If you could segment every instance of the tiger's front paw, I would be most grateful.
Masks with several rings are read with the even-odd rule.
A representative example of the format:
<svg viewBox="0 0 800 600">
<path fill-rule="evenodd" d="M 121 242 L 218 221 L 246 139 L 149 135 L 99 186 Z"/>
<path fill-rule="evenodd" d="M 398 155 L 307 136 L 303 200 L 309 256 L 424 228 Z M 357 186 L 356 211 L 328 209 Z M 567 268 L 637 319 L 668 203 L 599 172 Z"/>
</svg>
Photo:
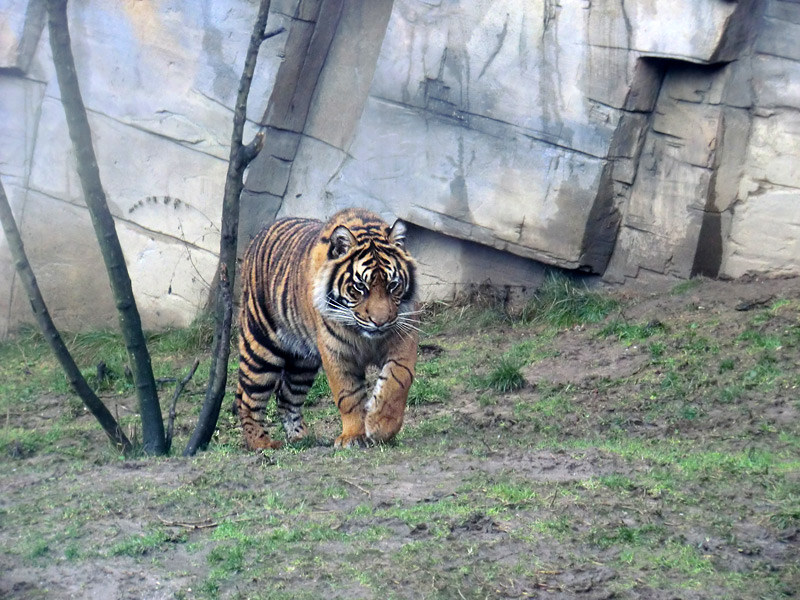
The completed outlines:
<svg viewBox="0 0 800 600">
<path fill-rule="evenodd" d="M 365 425 L 367 438 L 370 443 L 382 443 L 391 441 L 401 429 L 403 422 L 403 418 L 402 414 L 389 416 L 373 413 L 367 415 Z"/>
<path fill-rule="evenodd" d="M 364 434 L 352 435 L 347 435 L 343 433 L 342 435 L 338 436 L 334 442 L 334 448 L 365 448 L 367 444 L 366 441 L 366 437 Z"/>
</svg>

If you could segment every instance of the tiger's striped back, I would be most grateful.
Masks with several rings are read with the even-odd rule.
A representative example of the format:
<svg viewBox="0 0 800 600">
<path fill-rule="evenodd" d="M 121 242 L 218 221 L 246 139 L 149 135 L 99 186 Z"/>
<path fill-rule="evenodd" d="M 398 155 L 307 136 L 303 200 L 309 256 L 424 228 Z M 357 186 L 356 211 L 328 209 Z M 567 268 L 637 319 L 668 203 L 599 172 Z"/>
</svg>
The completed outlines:
<svg viewBox="0 0 800 600">
<path fill-rule="evenodd" d="M 301 355 L 317 355 L 311 316 L 303 313 L 308 309 L 305 302 L 309 283 L 307 273 L 311 251 L 317 243 L 324 223 L 315 220 L 291 218 L 276 221 L 270 228 L 262 230 L 253 240 L 245 254 L 242 270 L 242 320 L 249 319 L 249 332 L 254 334 L 254 340 L 273 351 L 282 349 L 281 341 L 276 336 L 294 342 L 293 353 Z"/>
</svg>

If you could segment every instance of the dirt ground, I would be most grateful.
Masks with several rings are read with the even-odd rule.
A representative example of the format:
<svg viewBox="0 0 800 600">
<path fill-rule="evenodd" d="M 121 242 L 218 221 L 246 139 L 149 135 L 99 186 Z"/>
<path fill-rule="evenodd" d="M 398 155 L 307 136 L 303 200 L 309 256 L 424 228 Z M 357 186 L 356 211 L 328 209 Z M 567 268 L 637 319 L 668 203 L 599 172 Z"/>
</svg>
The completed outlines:
<svg viewBox="0 0 800 600">
<path fill-rule="evenodd" d="M 235 422 L 225 414 L 214 448 L 194 458 L 122 460 L 111 453 L 88 416 L 69 416 L 64 397 L 43 396 L 32 414 L 5 416 L 5 428 L 39 428 L 43 442 L 30 446 L 7 437 L 0 464 L 0 598 L 164 599 L 169 598 L 444 598 L 650 599 L 791 598 L 800 595 L 800 319 L 800 279 L 750 279 L 732 282 L 702 281 L 674 289 L 614 291 L 621 304 L 600 322 L 553 329 L 501 320 L 444 327 L 423 337 L 419 383 L 447 388 L 410 405 L 404 430 L 394 445 L 336 452 L 331 445 L 340 425 L 329 399 L 322 398 L 307 410 L 314 437 L 300 446 L 253 455 L 242 450 Z M 503 392 L 485 383 L 502 356 L 515 357 L 523 386 Z M 71 428 L 69 436 L 54 433 L 53 423 Z M 200 401 L 195 395 L 184 402 L 183 411 Z"/>
</svg>

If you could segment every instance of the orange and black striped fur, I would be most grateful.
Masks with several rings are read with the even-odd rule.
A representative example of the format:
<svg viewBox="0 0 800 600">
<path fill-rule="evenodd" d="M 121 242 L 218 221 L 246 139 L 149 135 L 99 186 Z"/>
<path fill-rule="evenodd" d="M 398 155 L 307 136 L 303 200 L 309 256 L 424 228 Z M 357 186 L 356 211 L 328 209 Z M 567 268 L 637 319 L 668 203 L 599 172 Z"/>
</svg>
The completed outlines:
<svg viewBox="0 0 800 600">
<path fill-rule="evenodd" d="M 265 405 L 273 393 L 288 441 L 303 439 L 307 431 L 301 412 L 305 397 L 321 365 L 325 370 L 335 402 L 340 410 L 343 429 L 334 445 L 344 447 L 393 439 L 402 425 L 409 389 L 414 378 L 418 340 L 418 323 L 415 310 L 415 265 L 405 248 L 405 225 L 398 220 L 391 228 L 377 214 L 350 208 L 334 215 L 328 222 L 296 218 L 281 219 L 259 233 L 246 250 L 242 271 L 239 380 L 235 407 L 242 424 L 246 445 L 251 449 L 280 447 L 281 442 L 271 440 L 264 426 Z M 373 365 L 380 369 L 377 382 L 370 395 L 365 378 L 366 367 Z"/>
</svg>

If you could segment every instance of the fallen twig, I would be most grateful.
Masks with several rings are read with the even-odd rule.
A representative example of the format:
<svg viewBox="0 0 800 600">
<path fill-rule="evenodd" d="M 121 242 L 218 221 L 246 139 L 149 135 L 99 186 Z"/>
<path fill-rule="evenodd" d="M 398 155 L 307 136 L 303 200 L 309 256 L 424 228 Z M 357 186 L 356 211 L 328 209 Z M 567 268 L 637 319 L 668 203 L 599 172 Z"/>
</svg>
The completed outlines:
<svg viewBox="0 0 800 600">
<path fill-rule="evenodd" d="M 214 528 L 217 527 L 229 517 L 236 513 L 230 513 L 218 521 L 212 521 L 208 519 L 200 521 L 185 521 L 169 520 L 165 519 L 159 515 L 155 515 L 164 525 L 172 527 L 179 527 L 193 530 Z M 249 520 L 245 517 L 232 520 L 233 523 Z"/>
<path fill-rule="evenodd" d="M 193 530 L 201 529 L 214 528 L 218 526 L 219 522 L 208 521 L 194 522 L 168 521 L 157 514 L 157 517 L 164 525 L 172 527 L 180 527 Z"/>
<path fill-rule="evenodd" d="M 552 509 L 555 503 L 559 490 L 558 484 L 556 484 L 556 487 L 552 496 L 549 504 L 549 508 Z"/>
<path fill-rule="evenodd" d="M 361 491 L 369 497 L 371 497 L 371 495 L 370 491 L 366 489 L 354 482 L 342 477 L 338 477 L 341 481 L 350 485 Z"/>
</svg>

